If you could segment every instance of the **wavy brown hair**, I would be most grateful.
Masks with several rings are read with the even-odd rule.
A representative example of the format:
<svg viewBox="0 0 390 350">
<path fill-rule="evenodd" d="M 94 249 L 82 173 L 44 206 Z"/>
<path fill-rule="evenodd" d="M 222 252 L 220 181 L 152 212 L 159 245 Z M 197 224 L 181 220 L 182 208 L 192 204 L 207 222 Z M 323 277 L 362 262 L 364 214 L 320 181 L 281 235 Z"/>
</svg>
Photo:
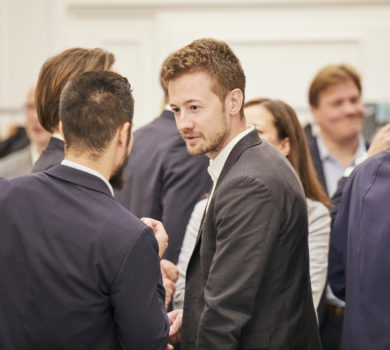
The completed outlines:
<svg viewBox="0 0 390 350">
<path fill-rule="evenodd" d="M 330 200 L 326 193 L 317 176 L 309 151 L 304 133 L 296 114 L 292 107 L 283 101 L 263 98 L 249 100 L 244 107 L 259 105 L 263 107 L 271 113 L 274 119 L 274 123 L 280 141 L 288 137 L 290 142 L 290 152 L 287 158 L 295 169 L 302 183 L 306 197 L 316 201 L 322 202 L 326 207 L 330 208 Z"/>
<path fill-rule="evenodd" d="M 171 54 L 163 63 L 160 75 L 160 82 L 165 92 L 167 92 L 169 81 L 178 78 L 184 74 L 196 72 L 205 72 L 209 75 L 213 82 L 212 90 L 219 98 L 223 102 L 229 92 L 235 89 L 240 89 L 245 97 L 245 90 L 246 78 L 240 62 L 230 47 L 225 42 L 214 39 L 206 38 L 202 38 L 194 41 L 188 45 Z M 243 105 L 240 111 L 241 118 L 244 119 Z"/>
<path fill-rule="evenodd" d="M 41 124 L 46 130 L 52 133 L 58 129 L 59 121 L 59 105 L 60 95 L 66 83 L 82 73 L 90 71 L 103 71 L 111 69 L 115 61 L 115 57 L 111 52 L 98 48 L 91 49 L 79 48 L 72 48 L 48 59 L 43 65 L 40 71 L 36 91 L 36 102 L 38 117 Z"/>
</svg>

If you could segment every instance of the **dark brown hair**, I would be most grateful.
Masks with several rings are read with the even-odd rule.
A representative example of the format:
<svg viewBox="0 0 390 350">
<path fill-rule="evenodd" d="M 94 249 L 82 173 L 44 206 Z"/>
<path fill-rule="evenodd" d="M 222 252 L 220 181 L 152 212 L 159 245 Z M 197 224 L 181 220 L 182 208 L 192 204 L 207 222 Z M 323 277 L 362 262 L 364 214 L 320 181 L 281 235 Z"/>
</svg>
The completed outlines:
<svg viewBox="0 0 390 350">
<path fill-rule="evenodd" d="M 362 90 L 361 83 L 361 79 L 359 75 L 356 70 L 352 67 L 346 64 L 341 64 L 339 65 L 328 65 L 323 68 L 317 73 L 312 82 L 310 86 L 308 96 L 309 100 L 309 104 L 314 107 L 317 107 L 318 105 L 320 93 L 329 87 L 336 84 L 350 80 L 355 84 L 361 94 Z"/>
<path fill-rule="evenodd" d="M 67 82 L 71 80 L 83 72 L 108 70 L 113 66 L 115 59 L 113 54 L 105 50 L 98 48 L 93 49 L 73 48 L 64 51 L 61 53 L 48 59 L 41 68 L 36 89 L 36 102 L 38 117 L 41 124 L 46 130 L 52 133 L 58 128 L 59 120 L 59 101 L 61 92 Z"/>
<path fill-rule="evenodd" d="M 168 89 L 168 82 L 184 74 L 202 71 L 209 74 L 214 83 L 212 89 L 223 103 L 228 93 L 236 88 L 241 90 L 245 97 L 245 75 L 241 66 L 240 62 L 228 45 L 224 42 L 213 39 L 198 39 L 170 55 L 164 62 L 160 74 L 160 81 L 165 93 Z M 243 107 L 242 105 L 240 112 L 241 117 L 244 118 Z"/>
<path fill-rule="evenodd" d="M 306 197 L 316 201 L 320 201 L 330 209 L 330 201 L 323 187 L 318 179 L 309 151 L 304 133 L 295 112 L 291 106 L 284 102 L 279 100 L 274 100 L 266 98 L 261 98 L 248 101 L 245 105 L 245 107 L 260 105 L 269 111 L 273 115 L 275 127 L 280 141 L 288 137 L 290 142 L 290 152 L 287 157 L 290 162 L 296 171 L 302 183 Z"/>
<path fill-rule="evenodd" d="M 130 84 L 128 83 L 127 79 L 113 72 L 107 71 L 96 71 L 84 73 L 68 83 L 63 90 L 60 99 L 59 113 L 65 140 L 65 151 L 71 149 L 76 152 L 81 153 L 88 151 L 92 158 L 97 158 L 106 148 L 114 137 L 118 127 L 127 122 L 132 123 L 134 108 L 134 101 L 132 96 Z M 130 137 L 127 138 L 129 143 Z"/>
</svg>

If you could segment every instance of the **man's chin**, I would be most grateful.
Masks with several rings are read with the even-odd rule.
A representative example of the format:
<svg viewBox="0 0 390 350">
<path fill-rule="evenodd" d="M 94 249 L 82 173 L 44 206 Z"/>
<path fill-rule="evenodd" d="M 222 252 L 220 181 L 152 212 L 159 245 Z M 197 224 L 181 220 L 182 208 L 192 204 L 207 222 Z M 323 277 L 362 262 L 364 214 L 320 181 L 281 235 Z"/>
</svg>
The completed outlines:
<svg viewBox="0 0 390 350">
<path fill-rule="evenodd" d="M 191 155 L 200 155 L 204 153 L 201 149 L 194 147 L 193 147 L 186 145 L 187 152 Z"/>
</svg>

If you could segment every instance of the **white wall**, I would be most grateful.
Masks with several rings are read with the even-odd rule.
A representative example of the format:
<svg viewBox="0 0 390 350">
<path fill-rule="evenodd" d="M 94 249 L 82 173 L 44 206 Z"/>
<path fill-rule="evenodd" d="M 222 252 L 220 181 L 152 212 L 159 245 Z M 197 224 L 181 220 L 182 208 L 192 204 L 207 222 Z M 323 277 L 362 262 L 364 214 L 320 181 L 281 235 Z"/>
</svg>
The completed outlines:
<svg viewBox="0 0 390 350">
<path fill-rule="evenodd" d="M 390 36 L 390 1 L 362 0 L 358 1 L 314 0 L 173 0 L 167 1 L 159 0 L 0 0 L 0 136 L 9 122 L 24 121 L 20 108 L 27 90 L 37 77 L 40 67 L 46 58 L 70 46 L 103 47 L 113 51 L 117 58 L 117 69 L 128 78 L 133 87 L 136 101 L 135 116 L 136 128 L 156 117 L 161 107 L 162 94 L 158 82 L 159 70 L 165 55 L 199 37 L 214 37 L 228 42 L 241 60 L 247 76 L 247 98 L 263 96 L 281 98 L 295 107 L 304 122 L 309 117 L 307 99 L 308 86 L 315 72 L 324 64 L 346 62 L 355 66 L 362 73 L 365 101 L 387 101 L 390 97 L 390 49 L 388 44 Z"/>
</svg>

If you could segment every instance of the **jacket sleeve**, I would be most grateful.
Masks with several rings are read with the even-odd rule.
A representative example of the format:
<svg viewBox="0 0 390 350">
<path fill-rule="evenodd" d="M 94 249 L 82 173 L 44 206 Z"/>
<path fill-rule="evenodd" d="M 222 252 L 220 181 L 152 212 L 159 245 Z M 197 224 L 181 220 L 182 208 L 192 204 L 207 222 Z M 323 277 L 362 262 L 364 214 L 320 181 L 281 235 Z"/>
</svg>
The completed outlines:
<svg viewBox="0 0 390 350">
<path fill-rule="evenodd" d="M 138 236 L 136 242 L 128 251 L 124 258 L 113 284 L 111 295 L 113 310 L 114 320 L 117 326 L 119 341 L 121 345 L 122 349 L 133 349 L 142 350 L 159 349 L 164 350 L 166 346 L 169 330 L 169 325 L 166 312 L 164 308 L 164 290 L 162 283 L 157 243 L 151 228 L 146 228 Z"/>
</svg>

